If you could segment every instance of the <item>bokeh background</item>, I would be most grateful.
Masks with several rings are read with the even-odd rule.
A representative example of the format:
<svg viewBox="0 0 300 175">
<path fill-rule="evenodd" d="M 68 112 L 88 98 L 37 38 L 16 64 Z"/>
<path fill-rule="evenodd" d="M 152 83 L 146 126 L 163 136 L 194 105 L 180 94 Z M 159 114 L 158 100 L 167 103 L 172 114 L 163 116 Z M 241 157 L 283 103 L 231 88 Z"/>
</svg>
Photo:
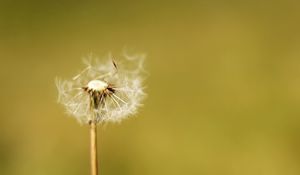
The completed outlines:
<svg viewBox="0 0 300 175">
<path fill-rule="evenodd" d="M 56 76 L 67 78 L 71 77 L 83 67 L 81 58 L 91 53 L 101 57 L 111 52 L 115 57 L 119 57 L 124 49 L 134 53 L 147 53 L 146 69 L 150 72 L 146 82 L 148 97 L 138 115 L 119 124 L 99 127 L 100 173 L 106 175 L 255 175 L 300 175 L 300 2 L 295 0 L 267 1 L 204 0 L 194 1 L 160 1 L 156 0 L 140 1 L 74 1 L 0 0 L 0 78 L 1 82 L 0 101 L 0 175 L 78 175 L 89 174 L 89 143 L 88 126 L 79 125 L 73 118 L 66 115 L 63 107 L 56 103 L 57 91 L 54 82 Z"/>
</svg>

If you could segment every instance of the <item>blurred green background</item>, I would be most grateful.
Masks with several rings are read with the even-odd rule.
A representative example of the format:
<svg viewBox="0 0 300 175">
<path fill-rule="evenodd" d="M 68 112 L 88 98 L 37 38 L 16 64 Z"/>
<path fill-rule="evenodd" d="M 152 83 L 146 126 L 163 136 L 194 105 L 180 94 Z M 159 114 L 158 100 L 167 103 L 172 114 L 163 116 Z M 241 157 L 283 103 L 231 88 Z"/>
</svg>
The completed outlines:
<svg viewBox="0 0 300 175">
<path fill-rule="evenodd" d="M 74 1 L 0 0 L 0 77 L 1 81 L 0 104 L 0 175 L 78 175 L 89 174 L 89 142 L 88 127 L 79 125 L 76 120 L 66 115 L 63 107 L 56 103 L 57 91 L 54 82 L 56 76 L 68 78 L 74 75 L 83 67 L 81 58 L 92 52 L 100 57 L 110 52 L 117 58 L 125 47 L 133 53 L 142 52 L 148 55 L 146 67 L 150 74 L 146 82 L 148 97 L 138 115 L 119 124 L 99 127 L 100 172 L 104 175 L 177 175 L 187 174 L 196 175 L 300 175 L 300 169 L 300 25 L 300 2 L 295 0 L 267 1 L 222 1 L 218 0 L 200 1 Z"/>
</svg>

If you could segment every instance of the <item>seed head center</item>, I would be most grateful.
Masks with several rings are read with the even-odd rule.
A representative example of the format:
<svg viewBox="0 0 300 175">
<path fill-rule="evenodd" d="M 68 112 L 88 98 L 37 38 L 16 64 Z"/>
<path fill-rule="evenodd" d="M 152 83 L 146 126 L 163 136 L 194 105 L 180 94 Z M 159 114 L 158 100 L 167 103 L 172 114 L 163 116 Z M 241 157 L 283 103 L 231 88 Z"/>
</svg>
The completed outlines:
<svg viewBox="0 0 300 175">
<path fill-rule="evenodd" d="M 88 85 L 88 89 L 95 91 L 101 91 L 105 90 L 108 86 L 109 85 L 105 82 L 100 80 L 93 80 L 89 82 Z"/>
</svg>

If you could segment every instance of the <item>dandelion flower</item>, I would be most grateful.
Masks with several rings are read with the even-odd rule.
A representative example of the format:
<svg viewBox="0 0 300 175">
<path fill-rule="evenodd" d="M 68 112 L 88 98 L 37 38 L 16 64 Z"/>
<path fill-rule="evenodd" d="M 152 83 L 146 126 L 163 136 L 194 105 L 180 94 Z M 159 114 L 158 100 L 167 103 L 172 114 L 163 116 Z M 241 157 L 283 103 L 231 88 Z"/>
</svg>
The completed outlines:
<svg viewBox="0 0 300 175">
<path fill-rule="evenodd" d="M 90 58 L 89 61 L 85 60 L 86 67 L 78 74 L 69 80 L 56 79 L 56 84 L 59 93 L 58 102 L 64 105 L 68 113 L 75 117 L 80 123 L 88 123 L 92 121 L 97 123 L 110 122 L 118 122 L 136 113 L 139 106 L 141 106 L 141 102 L 145 96 L 142 84 L 144 71 L 143 67 L 144 55 L 131 56 L 125 55 L 120 65 L 113 60 L 111 56 L 107 56 L 106 61 L 101 61 L 97 59 Z"/>
<path fill-rule="evenodd" d="M 79 122 L 89 124 L 90 126 L 90 143 L 91 165 L 91 175 L 98 175 L 97 150 L 97 124 L 107 122 L 118 122 L 136 113 L 139 106 L 141 106 L 141 102 L 145 96 L 142 85 L 143 75 L 144 71 L 143 67 L 144 55 L 131 56 L 125 55 L 122 64 L 117 65 L 110 55 L 104 62 L 97 59 L 90 58 L 90 61 L 85 61 L 86 67 L 70 80 L 66 80 L 56 79 L 56 84 L 59 93 L 58 102 L 64 105 L 68 113 L 75 117 Z"/>
</svg>

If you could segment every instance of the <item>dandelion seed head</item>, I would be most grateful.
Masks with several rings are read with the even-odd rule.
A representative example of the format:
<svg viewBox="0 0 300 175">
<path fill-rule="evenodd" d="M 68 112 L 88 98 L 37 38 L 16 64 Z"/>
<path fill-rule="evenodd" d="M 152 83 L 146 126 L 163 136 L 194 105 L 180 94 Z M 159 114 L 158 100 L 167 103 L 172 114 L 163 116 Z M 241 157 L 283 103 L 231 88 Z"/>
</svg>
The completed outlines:
<svg viewBox="0 0 300 175">
<path fill-rule="evenodd" d="M 56 84 L 58 91 L 58 102 L 65 106 L 67 113 L 75 117 L 80 123 L 88 123 L 91 121 L 95 121 L 96 123 L 111 122 L 120 122 L 121 120 L 137 113 L 137 109 L 142 105 L 142 101 L 146 95 L 144 92 L 143 83 L 145 72 L 142 65 L 145 57 L 144 55 L 138 55 L 130 56 L 126 55 L 116 63 L 110 54 L 109 56 L 101 60 L 93 57 L 90 57 L 84 61 L 87 66 L 71 79 L 69 80 L 56 79 Z"/>
</svg>

